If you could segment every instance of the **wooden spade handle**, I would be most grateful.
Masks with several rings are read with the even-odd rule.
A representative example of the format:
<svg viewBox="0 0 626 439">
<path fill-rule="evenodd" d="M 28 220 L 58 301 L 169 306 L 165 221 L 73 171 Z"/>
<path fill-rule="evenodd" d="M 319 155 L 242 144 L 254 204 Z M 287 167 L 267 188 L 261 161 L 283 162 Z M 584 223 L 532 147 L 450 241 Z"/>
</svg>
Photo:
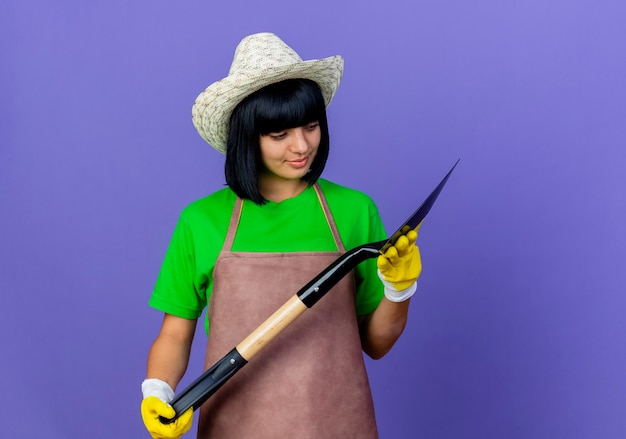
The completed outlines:
<svg viewBox="0 0 626 439">
<path fill-rule="evenodd" d="M 290 324 L 309 308 L 295 294 L 250 334 L 236 346 L 236 349 L 243 358 L 248 361 L 261 350 Z"/>
</svg>

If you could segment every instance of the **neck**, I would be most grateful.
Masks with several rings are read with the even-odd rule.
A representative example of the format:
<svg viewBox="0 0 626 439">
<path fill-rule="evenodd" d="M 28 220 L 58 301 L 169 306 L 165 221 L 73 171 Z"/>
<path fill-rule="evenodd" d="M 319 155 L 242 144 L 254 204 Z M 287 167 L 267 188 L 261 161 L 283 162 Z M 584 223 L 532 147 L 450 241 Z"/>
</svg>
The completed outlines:
<svg viewBox="0 0 626 439">
<path fill-rule="evenodd" d="M 260 191 L 265 199 L 275 202 L 279 202 L 295 197 L 304 191 L 308 187 L 308 182 L 301 180 L 286 180 L 260 179 Z"/>
</svg>

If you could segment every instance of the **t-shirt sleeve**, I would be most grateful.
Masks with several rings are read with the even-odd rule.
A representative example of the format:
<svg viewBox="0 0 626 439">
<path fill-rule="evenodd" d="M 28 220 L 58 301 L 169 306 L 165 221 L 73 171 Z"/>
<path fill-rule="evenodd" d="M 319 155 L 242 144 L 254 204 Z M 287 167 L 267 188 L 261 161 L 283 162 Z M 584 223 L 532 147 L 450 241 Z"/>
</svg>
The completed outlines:
<svg viewBox="0 0 626 439">
<path fill-rule="evenodd" d="M 194 241 L 193 233 L 186 223 L 182 215 L 176 226 L 149 302 L 150 306 L 159 310 L 182 318 L 195 319 L 200 316 L 206 304 L 206 297 L 198 280 Z"/>
</svg>

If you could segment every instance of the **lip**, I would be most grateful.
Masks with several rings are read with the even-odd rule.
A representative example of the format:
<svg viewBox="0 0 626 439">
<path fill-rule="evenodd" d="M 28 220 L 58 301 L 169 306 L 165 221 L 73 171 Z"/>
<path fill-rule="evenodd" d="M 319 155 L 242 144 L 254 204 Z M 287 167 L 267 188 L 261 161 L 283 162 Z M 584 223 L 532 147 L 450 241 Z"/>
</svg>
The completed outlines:
<svg viewBox="0 0 626 439">
<path fill-rule="evenodd" d="M 286 163 L 291 166 L 296 168 L 300 168 L 305 167 L 308 163 L 309 159 L 308 155 L 304 157 L 298 158 L 297 159 L 287 160 Z"/>
</svg>

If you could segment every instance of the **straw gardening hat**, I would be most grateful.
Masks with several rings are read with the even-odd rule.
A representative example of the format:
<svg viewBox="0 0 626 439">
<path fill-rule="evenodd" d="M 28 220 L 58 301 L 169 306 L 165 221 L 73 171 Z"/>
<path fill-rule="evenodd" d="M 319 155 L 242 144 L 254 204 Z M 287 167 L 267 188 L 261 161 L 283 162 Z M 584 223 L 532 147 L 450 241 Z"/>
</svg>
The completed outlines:
<svg viewBox="0 0 626 439">
<path fill-rule="evenodd" d="M 340 82 L 343 70 L 343 58 L 339 55 L 322 59 L 303 61 L 297 53 L 273 33 L 257 33 L 244 38 L 238 45 L 227 77 L 208 86 L 197 98 L 192 108 L 192 121 L 200 136 L 222 154 L 226 153 L 228 126 L 232 111 L 245 97 L 268 85 L 288 79 L 302 78 L 313 80 L 319 85 L 327 107 L 334 96 Z"/>
</svg>

